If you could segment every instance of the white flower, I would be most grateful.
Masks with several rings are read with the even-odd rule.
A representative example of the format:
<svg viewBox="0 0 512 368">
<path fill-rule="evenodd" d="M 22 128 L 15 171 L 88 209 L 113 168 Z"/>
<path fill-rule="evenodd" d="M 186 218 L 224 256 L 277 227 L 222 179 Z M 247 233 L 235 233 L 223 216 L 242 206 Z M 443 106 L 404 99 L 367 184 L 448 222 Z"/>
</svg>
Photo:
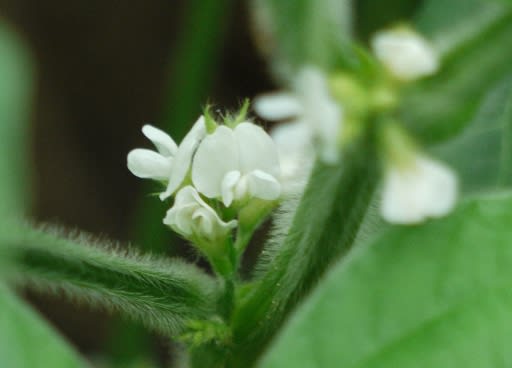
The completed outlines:
<svg viewBox="0 0 512 368">
<path fill-rule="evenodd" d="M 327 81 L 323 72 L 313 67 L 304 67 L 298 75 L 293 87 L 293 92 L 281 92 L 260 96 L 254 102 L 254 108 L 257 114 L 270 121 L 278 121 L 292 118 L 295 123 L 303 125 L 303 130 L 308 131 L 311 139 L 318 142 L 320 155 L 323 161 L 329 163 L 336 163 L 339 157 L 339 142 L 342 119 L 342 109 L 330 95 Z"/>
<path fill-rule="evenodd" d="M 457 180 L 455 174 L 447 167 L 442 164 L 422 155 L 416 155 L 412 163 L 406 166 L 392 166 L 388 168 L 385 174 L 383 191 L 382 195 L 381 212 L 383 218 L 392 223 L 403 224 L 419 223 L 430 217 L 434 218 L 444 216 L 453 209 L 457 195 Z"/>
<path fill-rule="evenodd" d="M 399 28 L 385 31 L 378 32 L 373 38 L 371 43 L 374 52 L 377 57 L 385 66 L 393 76 L 400 80 L 409 81 L 434 74 L 439 69 L 439 56 L 435 49 L 429 44 L 427 40 L 411 30 Z"/>
<path fill-rule="evenodd" d="M 307 182 L 313 164 L 314 150 L 309 131 L 304 124 L 295 122 L 279 124 L 270 131 L 270 135 L 276 144 L 278 150 L 281 173 L 281 182 L 284 193 L 292 194 L 298 191 L 301 191 Z"/>
<path fill-rule="evenodd" d="M 197 121 L 178 147 L 171 137 L 164 132 L 150 125 L 145 125 L 142 129 L 143 134 L 150 139 L 157 149 L 157 152 L 147 149 L 142 149 L 138 148 L 131 151 L 127 157 L 127 165 L 129 170 L 136 176 L 161 181 L 167 184 L 166 190 L 160 194 L 160 199 L 164 200 L 174 193 L 183 183 L 189 171 L 193 155 L 202 139 L 205 137 L 206 133 L 205 121 L 202 115 Z"/>
<path fill-rule="evenodd" d="M 204 116 L 201 116 L 196 122 L 192 128 L 180 144 L 175 156 L 171 175 L 169 178 L 168 186 L 164 192 L 160 194 L 160 199 L 164 200 L 170 196 L 181 186 L 189 171 L 193 156 L 200 143 L 207 134 Z"/>
<path fill-rule="evenodd" d="M 185 186 L 177 192 L 173 207 L 169 209 L 163 221 L 165 224 L 171 227 L 177 232 L 189 239 L 194 239 L 197 241 L 203 239 L 212 240 L 221 239 L 227 235 L 237 224 L 237 220 L 232 220 L 228 222 L 224 222 L 218 215 L 200 196 L 196 189 L 191 186 Z"/>
<path fill-rule="evenodd" d="M 226 126 L 219 126 L 214 133 L 207 136 L 201 143 L 197 150 L 192 167 L 192 181 L 197 190 L 209 198 L 221 198 L 225 206 L 230 206 L 234 200 L 241 200 L 251 197 L 259 198 L 265 200 L 275 200 L 280 196 L 281 186 L 279 182 L 280 170 L 277 149 L 273 141 L 263 129 L 249 122 L 244 122 L 231 129 Z"/>
<path fill-rule="evenodd" d="M 158 152 L 147 149 L 135 149 L 130 152 L 127 157 L 127 165 L 129 170 L 136 176 L 142 178 L 147 178 L 157 180 L 168 180 L 172 169 L 174 157 L 178 149 L 171 137 L 162 131 L 150 125 L 145 125 L 142 129 L 143 134 L 154 144 Z"/>
</svg>

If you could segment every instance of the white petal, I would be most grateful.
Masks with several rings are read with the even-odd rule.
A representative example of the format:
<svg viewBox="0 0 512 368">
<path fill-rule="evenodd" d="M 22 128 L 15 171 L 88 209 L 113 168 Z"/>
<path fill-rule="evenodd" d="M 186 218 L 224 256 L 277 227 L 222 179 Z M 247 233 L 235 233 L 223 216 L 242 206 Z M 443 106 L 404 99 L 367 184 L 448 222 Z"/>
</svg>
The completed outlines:
<svg viewBox="0 0 512 368">
<path fill-rule="evenodd" d="M 167 213 L 164 219 L 164 224 L 171 226 L 175 231 L 187 237 L 198 235 L 205 238 L 214 239 L 218 237 L 223 236 L 232 229 L 237 226 L 237 220 L 226 222 L 222 221 L 216 212 L 201 198 L 196 189 L 191 186 L 185 186 L 177 193 L 174 205 Z"/>
<path fill-rule="evenodd" d="M 386 174 L 382 196 L 381 213 L 386 220 L 393 223 L 405 224 L 418 223 L 430 217 L 440 217 L 449 213 L 454 207 L 457 195 L 457 181 L 453 172 L 448 168 L 440 163 L 419 155 L 412 166 L 407 168 L 391 168 Z"/>
<path fill-rule="evenodd" d="M 340 155 L 340 148 L 339 143 L 340 133 L 342 126 L 342 115 L 341 108 L 336 103 L 329 101 L 325 101 L 324 105 L 319 108 L 318 121 L 316 129 L 320 145 L 320 156 L 325 163 L 334 164 L 338 162 Z"/>
<path fill-rule="evenodd" d="M 319 68 L 311 66 L 304 66 L 299 72 L 294 82 L 294 89 L 300 97 L 303 103 L 310 100 L 313 100 L 319 96 L 322 100 L 328 91 L 328 86 L 327 79 L 324 73 Z"/>
<path fill-rule="evenodd" d="M 232 202 L 234 198 L 234 191 L 237 184 L 242 174 L 238 171 L 230 171 L 224 176 L 221 186 L 221 192 L 223 204 L 228 208 Z"/>
<path fill-rule="evenodd" d="M 219 126 L 213 134 L 207 136 L 201 143 L 197 150 L 192 167 L 192 180 L 197 190 L 209 198 L 215 198 L 222 195 L 222 186 L 224 178 L 228 172 L 238 170 L 238 148 L 233 131 L 225 126 Z"/>
<path fill-rule="evenodd" d="M 176 153 L 178 148 L 176 144 L 172 138 L 167 134 L 161 130 L 154 127 L 150 125 L 144 125 L 142 129 L 143 134 L 153 143 L 161 155 L 168 157 L 174 156 Z"/>
<path fill-rule="evenodd" d="M 277 121 L 291 118 L 302 113 L 302 107 L 300 103 L 294 95 L 290 93 L 286 93 L 275 93 L 258 96 L 258 97 L 254 99 L 253 108 L 258 115 L 267 120 L 273 121 Z"/>
<path fill-rule="evenodd" d="M 261 170 L 268 173 L 273 176 L 278 177 L 280 176 L 279 158 L 276 145 L 270 136 L 260 127 L 248 122 L 240 123 L 235 129 L 234 132 L 238 146 L 240 157 L 240 167 L 243 174 L 256 170 Z"/>
<path fill-rule="evenodd" d="M 134 149 L 127 155 L 127 165 L 129 170 L 136 176 L 142 178 L 146 178 L 158 180 L 167 180 L 171 171 L 173 166 L 173 162 L 172 158 L 162 156 L 162 155 L 154 151 L 146 149 Z"/>
<path fill-rule="evenodd" d="M 215 226 L 214 222 L 215 218 L 207 209 L 203 208 L 197 208 L 192 215 L 192 219 L 195 223 L 196 231 L 204 236 L 211 236 L 214 232 L 214 226 Z"/>
<path fill-rule="evenodd" d="M 309 126 L 301 122 L 293 122 L 287 123 L 279 124 L 270 131 L 270 135 L 277 146 L 278 152 L 280 157 L 289 155 L 296 156 L 294 155 L 312 154 L 312 148 L 311 144 L 312 136 L 312 132 Z"/>
<path fill-rule="evenodd" d="M 271 130 L 270 134 L 276 144 L 278 149 L 281 172 L 281 176 L 280 181 L 283 187 L 282 190 L 287 193 L 297 193 L 304 187 L 310 172 L 314 159 L 314 150 L 312 142 L 312 134 L 311 130 L 307 124 L 299 122 L 288 123 L 280 124 Z"/>
<path fill-rule="evenodd" d="M 167 198 L 175 192 L 183 182 L 189 171 L 193 156 L 200 142 L 206 135 L 206 128 L 204 118 L 202 115 L 196 122 L 192 128 L 182 141 L 174 158 L 173 168 L 166 191 L 160 195 L 160 199 L 163 200 Z"/>
<path fill-rule="evenodd" d="M 248 187 L 249 193 L 254 197 L 266 200 L 274 200 L 280 197 L 281 191 L 281 186 L 278 180 L 271 175 L 260 170 L 256 170 L 247 175 Z"/>
<path fill-rule="evenodd" d="M 457 179 L 453 171 L 446 166 L 440 163 L 424 157 L 418 157 L 417 162 L 418 169 L 422 172 L 423 180 L 428 183 L 428 192 L 425 193 L 425 207 L 427 215 L 431 217 L 441 217 L 449 213 L 453 208 L 455 204 L 458 190 L 457 187 Z"/>
<path fill-rule="evenodd" d="M 296 81 L 295 86 L 298 95 L 300 96 L 304 106 L 304 113 L 301 118 L 302 122 L 309 126 L 318 145 L 318 150 L 320 154 L 320 158 L 326 163 L 333 164 L 337 162 L 339 158 L 339 140 L 342 127 L 342 110 L 338 103 L 334 100 L 330 94 L 327 78 L 321 70 L 315 67 L 307 66 L 301 70 Z"/>
<path fill-rule="evenodd" d="M 412 224 L 420 222 L 425 219 L 425 215 L 418 201 L 415 185 L 415 180 L 411 180 L 410 176 L 403 175 L 400 171 L 393 169 L 389 169 L 386 173 L 382 195 L 382 200 L 380 209 L 382 217 L 387 221 L 391 223 L 402 224 Z"/>
<path fill-rule="evenodd" d="M 391 30 L 377 33 L 372 40 L 372 47 L 377 57 L 388 69 L 397 78 L 407 81 L 434 74 L 439 69 L 439 56 L 432 46 L 423 38 L 419 35 L 411 31 L 403 30 Z"/>
<path fill-rule="evenodd" d="M 189 236 L 193 235 L 193 230 L 192 223 L 190 220 L 194 211 L 198 205 L 194 195 L 195 189 L 190 186 L 186 186 L 177 193 L 173 207 L 169 209 L 163 221 L 165 225 L 171 226 L 176 231 L 185 236 Z"/>
</svg>

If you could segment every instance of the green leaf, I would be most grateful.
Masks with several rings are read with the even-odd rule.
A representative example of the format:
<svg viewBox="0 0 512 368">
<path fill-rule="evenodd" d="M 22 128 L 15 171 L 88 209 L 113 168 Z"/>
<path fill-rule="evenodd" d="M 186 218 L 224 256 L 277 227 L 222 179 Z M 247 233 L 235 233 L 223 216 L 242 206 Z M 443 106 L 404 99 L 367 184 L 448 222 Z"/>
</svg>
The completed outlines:
<svg viewBox="0 0 512 368">
<path fill-rule="evenodd" d="M 352 245 L 367 210 L 378 178 L 373 151 L 370 143 L 355 147 L 346 153 L 341 165 L 333 167 L 318 165 L 298 206 L 296 214 L 293 205 L 289 213 L 295 215 L 291 221 L 278 220 L 278 229 L 271 242 L 264 250 L 255 285 L 250 288 L 241 299 L 239 308 L 235 310 L 233 321 L 234 349 L 231 366 L 250 367 L 292 310 L 310 291 L 329 266 L 343 255 Z"/>
<path fill-rule="evenodd" d="M 509 76 L 488 93 L 475 117 L 466 127 L 462 133 L 453 139 L 438 147 L 433 148 L 433 152 L 457 171 L 462 191 L 465 194 L 506 188 L 512 186 L 512 76 Z"/>
<path fill-rule="evenodd" d="M 348 0 L 296 0 L 292 1 L 272 0 L 254 0 L 253 4 L 254 16 L 256 23 L 255 35 L 261 50 L 272 58 L 275 73 L 280 79 L 292 76 L 301 66 L 311 64 L 328 70 L 340 53 L 348 52 L 344 48 L 349 40 L 352 24 L 352 2 Z"/>
<path fill-rule="evenodd" d="M 56 332 L 33 311 L 2 285 L 0 285 L 0 366 L 12 368 L 44 368 L 48 367 L 57 368 L 75 368 L 87 366 Z"/>
<path fill-rule="evenodd" d="M 437 143 L 455 136 L 471 119 L 476 110 L 481 99 L 495 83 L 512 71 L 512 48 L 506 47 L 512 37 L 512 12 L 503 6 L 498 16 L 492 16 L 496 11 L 483 11 L 482 7 L 494 8 L 500 5 L 493 2 L 486 1 L 477 7 L 468 6 L 469 11 L 464 12 L 465 2 L 455 1 L 452 9 L 451 2 L 443 2 L 444 6 L 456 15 L 458 10 L 460 14 L 441 22 L 429 12 L 424 12 L 417 21 L 421 28 L 430 30 L 434 37 L 439 32 L 439 46 L 444 42 L 450 45 L 445 48 L 450 50 L 442 61 L 441 68 L 438 74 L 412 85 L 404 91 L 401 118 L 428 143 Z M 463 33 L 469 26 L 458 26 L 461 22 L 477 26 L 479 32 Z M 455 30 L 460 29 L 463 34 L 451 35 L 449 30 L 452 23 Z"/>
<path fill-rule="evenodd" d="M 32 76 L 31 61 L 23 45 L 19 39 L 5 23 L 0 22 L 0 78 L 2 82 L 0 88 L 0 213 L 4 215 L 17 216 L 22 215 L 28 204 L 28 185 L 29 181 L 27 169 L 28 159 L 28 146 L 29 138 L 27 132 L 27 119 L 30 112 L 30 97 Z"/>
<path fill-rule="evenodd" d="M 418 13 L 415 24 L 419 31 L 429 39 L 444 58 L 455 52 L 479 36 L 494 23 L 505 16 L 510 9 L 502 4 L 486 0 L 450 0 L 449 2 L 441 0 L 429 0 L 424 2 L 423 6 Z"/>
<path fill-rule="evenodd" d="M 279 367 L 409 368 L 454 367 L 482 368 L 508 367 L 512 365 L 512 351 L 509 345 L 512 338 L 512 239 L 510 232 L 510 222 L 512 218 L 512 192 L 467 200 L 449 217 L 418 226 L 404 227 L 392 227 L 381 236 L 355 249 L 333 269 L 323 283 L 300 308 L 281 335 L 277 343 L 268 353 L 261 366 L 266 368 Z"/>
<path fill-rule="evenodd" d="M 388 0 L 384 2 L 377 2 L 373 0 L 358 0 L 355 4 L 356 12 L 355 19 L 358 33 L 358 37 L 366 41 L 376 32 L 395 23 L 402 22 L 413 14 L 414 14 L 422 0 Z"/>
<path fill-rule="evenodd" d="M 112 247 L 103 249 L 85 236 L 67 238 L 52 230 L 43 231 L 24 227 L 8 245 L 16 252 L 16 281 L 42 290 L 61 293 L 91 306 L 103 308 L 109 311 L 119 312 L 130 318 L 140 322 L 152 329 L 169 336 L 174 336 L 182 332 L 187 322 L 191 320 L 207 318 L 214 314 L 217 286 L 214 280 L 195 267 L 178 261 L 167 261 L 134 254 Z"/>
</svg>

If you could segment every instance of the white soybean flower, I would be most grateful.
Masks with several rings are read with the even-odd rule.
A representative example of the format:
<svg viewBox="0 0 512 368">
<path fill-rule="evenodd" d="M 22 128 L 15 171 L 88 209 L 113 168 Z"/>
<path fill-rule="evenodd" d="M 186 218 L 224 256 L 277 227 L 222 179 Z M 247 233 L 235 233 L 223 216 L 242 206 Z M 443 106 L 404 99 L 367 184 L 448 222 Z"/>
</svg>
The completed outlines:
<svg viewBox="0 0 512 368">
<path fill-rule="evenodd" d="M 457 180 L 453 171 L 441 163 L 418 153 L 411 161 L 404 165 L 396 165 L 388 167 L 385 174 L 381 206 L 380 210 L 383 218 L 392 223 L 403 224 L 412 224 L 421 222 L 429 218 L 441 217 L 449 213 L 455 205 L 457 194 Z"/>
<path fill-rule="evenodd" d="M 165 191 L 160 194 L 160 199 L 164 200 L 173 194 L 182 184 L 189 172 L 193 156 L 197 149 L 200 143 L 205 137 L 207 133 L 204 116 L 201 116 L 196 122 L 180 144 L 176 154 L 172 174 L 169 179 L 168 185 Z"/>
<path fill-rule="evenodd" d="M 230 206 L 234 200 L 245 200 L 252 197 L 267 200 L 275 200 L 281 195 L 280 170 L 277 148 L 268 134 L 261 128 L 249 122 L 244 122 L 239 124 L 233 129 L 226 126 L 220 126 L 216 128 L 215 132 L 207 136 L 198 147 L 192 166 L 192 182 L 199 192 L 209 198 L 221 198 L 225 206 Z"/>
<path fill-rule="evenodd" d="M 309 66 L 302 69 L 294 82 L 292 92 L 280 92 L 259 96 L 254 102 L 254 108 L 257 114 L 263 118 L 272 121 L 279 121 L 292 119 L 305 133 L 309 135 L 311 140 L 318 144 L 318 149 L 321 159 L 327 163 L 336 163 L 339 158 L 339 141 L 342 125 L 342 110 L 330 94 L 327 80 L 323 72 L 316 68 Z"/>
<path fill-rule="evenodd" d="M 276 145 L 278 150 L 281 173 L 281 182 L 284 194 L 293 194 L 301 191 L 307 182 L 313 164 L 314 152 L 314 148 L 312 144 L 310 135 L 308 130 L 304 129 L 304 125 L 297 122 L 283 123 L 276 126 L 269 132 Z"/>
<path fill-rule="evenodd" d="M 131 151 L 127 157 L 127 165 L 129 170 L 137 177 L 165 181 L 170 177 L 173 165 L 174 157 L 178 149 L 171 137 L 164 132 L 150 125 L 144 125 L 142 129 L 143 134 L 155 145 L 158 151 L 138 148 Z"/>
<path fill-rule="evenodd" d="M 416 79 L 434 74 L 439 68 L 439 56 L 434 48 L 427 40 L 417 33 L 412 30 L 405 28 L 397 28 L 376 33 L 371 42 L 372 48 L 376 56 L 384 65 L 393 76 L 402 81 L 411 81 Z"/>
<path fill-rule="evenodd" d="M 189 239 L 192 239 L 198 242 L 202 240 L 208 240 L 212 241 L 224 238 L 231 230 L 237 226 L 237 220 L 232 220 L 228 222 L 224 222 L 218 215 L 200 196 L 196 189 L 191 186 L 185 186 L 178 191 L 176 195 L 173 207 L 169 209 L 163 222 L 180 234 Z"/>
<path fill-rule="evenodd" d="M 157 149 L 157 152 L 151 150 L 138 148 L 133 150 L 128 154 L 127 161 L 127 165 L 129 169 L 135 176 L 157 180 L 164 182 L 167 186 L 166 190 L 160 194 L 160 199 L 164 200 L 173 194 L 183 183 L 189 171 L 193 155 L 199 144 L 206 134 L 206 129 L 204 117 L 202 115 L 197 121 L 178 147 L 171 137 L 164 132 L 150 125 L 145 125 L 142 129 L 144 135 L 151 140 Z"/>
</svg>

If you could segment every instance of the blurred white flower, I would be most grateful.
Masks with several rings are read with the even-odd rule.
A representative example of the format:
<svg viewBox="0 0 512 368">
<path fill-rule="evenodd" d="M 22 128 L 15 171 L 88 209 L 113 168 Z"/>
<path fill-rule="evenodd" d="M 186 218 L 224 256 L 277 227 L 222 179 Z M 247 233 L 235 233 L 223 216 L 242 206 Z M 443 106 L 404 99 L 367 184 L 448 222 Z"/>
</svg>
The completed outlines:
<svg viewBox="0 0 512 368">
<path fill-rule="evenodd" d="M 171 137 L 164 132 L 150 125 L 144 125 L 142 129 L 143 134 L 156 146 L 158 152 L 147 149 L 135 149 L 130 152 L 127 157 L 127 165 L 129 170 L 136 176 L 142 178 L 146 178 L 165 181 L 169 179 L 173 165 L 174 157 L 178 149 Z"/>
<path fill-rule="evenodd" d="M 457 195 L 457 180 L 453 171 L 444 165 L 429 158 L 418 154 L 405 166 L 390 166 L 385 173 L 382 201 L 380 210 L 383 218 L 392 223 L 403 224 L 419 223 L 429 218 L 441 217 L 450 212 L 454 207 Z"/>
<path fill-rule="evenodd" d="M 376 57 L 381 61 L 392 75 L 398 79 L 404 81 L 411 81 L 426 76 L 434 74 L 439 68 L 439 55 L 433 47 L 425 38 L 413 31 L 405 28 L 398 28 L 379 32 L 372 39 L 371 44 Z"/>
<path fill-rule="evenodd" d="M 205 137 L 197 149 L 192 166 L 192 181 L 197 190 L 209 198 L 221 198 L 225 206 L 230 206 L 234 200 L 241 200 L 253 197 L 265 200 L 275 200 L 281 195 L 280 174 L 280 169 L 277 148 L 270 137 L 263 129 L 249 122 L 243 122 L 232 129 L 225 126 L 219 126 L 213 133 Z"/>
<path fill-rule="evenodd" d="M 311 140 L 318 144 L 317 148 L 323 161 L 327 163 L 336 163 L 339 158 L 339 142 L 342 120 L 342 109 L 330 95 L 327 80 L 323 72 L 316 68 L 308 66 L 303 68 L 299 73 L 294 83 L 292 92 L 280 92 L 260 96 L 254 100 L 254 108 L 257 114 L 263 118 L 272 121 L 279 121 L 292 119 L 297 125 L 302 125 L 301 129 L 309 135 Z"/>
<path fill-rule="evenodd" d="M 278 124 L 269 133 L 276 144 L 278 150 L 281 173 L 281 182 L 284 194 L 293 194 L 301 191 L 307 182 L 313 163 L 314 151 L 309 130 L 305 128 L 305 124 L 294 122 Z"/>
<path fill-rule="evenodd" d="M 187 238 L 199 241 L 203 239 L 210 240 L 215 240 L 224 238 L 237 224 L 237 220 L 232 220 L 228 222 L 224 222 L 218 215 L 200 196 L 196 189 L 191 186 L 185 186 L 177 192 L 173 207 L 169 209 L 163 221 L 163 223 L 169 226 L 177 232 Z"/>
</svg>

